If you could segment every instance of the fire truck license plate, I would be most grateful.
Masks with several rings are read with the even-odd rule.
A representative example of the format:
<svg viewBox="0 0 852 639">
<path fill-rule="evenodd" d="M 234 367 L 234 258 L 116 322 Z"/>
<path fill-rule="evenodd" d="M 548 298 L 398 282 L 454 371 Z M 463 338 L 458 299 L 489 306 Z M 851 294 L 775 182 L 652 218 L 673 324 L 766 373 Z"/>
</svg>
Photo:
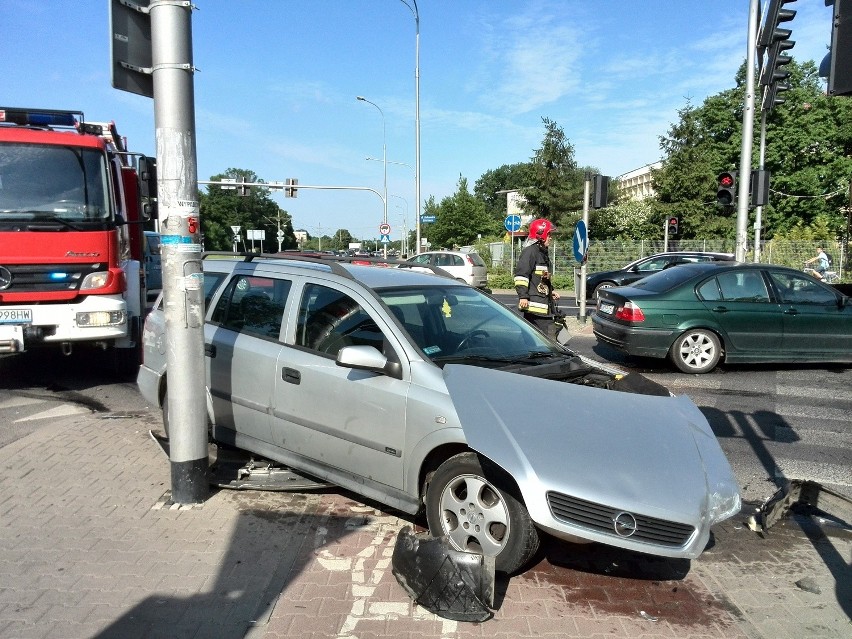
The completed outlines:
<svg viewBox="0 0 852 639">
<path fill-rule="evenodd" d="M 32 322 L 32 309 L 26 308 L 0 308 L 0 324 L 28 324 Z"/>
</svg>

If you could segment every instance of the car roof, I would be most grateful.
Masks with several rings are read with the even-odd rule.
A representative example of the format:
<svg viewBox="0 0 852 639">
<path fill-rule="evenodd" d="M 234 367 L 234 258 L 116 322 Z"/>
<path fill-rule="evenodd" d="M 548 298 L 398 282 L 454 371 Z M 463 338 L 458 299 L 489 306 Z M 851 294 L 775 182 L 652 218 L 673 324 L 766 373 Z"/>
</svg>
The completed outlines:
<svg viewBox="0 0 852 639">
<path fill-rule="evenodd" d="M 351 280 L 355 280 L 370 288 L 382 288 L 396 286 L 466 286 L 448 276 L 411 269 L 409 263 L 380 259 L 360 260 L 361 264 L 352 263 L 345 258 L 335 259 L 324 257 L 254 254 L 207 254 L 203 260 L 204 270 L 214 272 L 230 272 L 234 270 L 254 270 L 257 265 L 280 267 L 282 273 L 296 273 L 300 271 L 307 274 L 318 271 L 331 273 Z M 400 268 L 388 268 L 385 264 L 404 265 Z M 376 266 L 363 264 L 364 261 L 374 262 Z"/>
</svg>

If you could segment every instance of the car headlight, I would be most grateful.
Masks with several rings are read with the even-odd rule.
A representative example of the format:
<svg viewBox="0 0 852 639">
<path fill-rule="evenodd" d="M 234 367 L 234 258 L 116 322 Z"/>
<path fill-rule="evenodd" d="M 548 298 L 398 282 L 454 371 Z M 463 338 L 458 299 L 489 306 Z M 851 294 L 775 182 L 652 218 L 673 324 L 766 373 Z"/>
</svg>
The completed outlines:
<svg viewBox="0 0 852 639">
<path fill-rule="evenodd" d="M 741 510 L 742 504 L 738 486 L 734 483 L 723 481 L 710 488 L 707 505 L 708 507 L 708 518 L 711 526 L 734 516 Z"/>
<path fill-rule="evenodd" d="M 79 327 L 92 327 L 115 326 L 123 325 L 126 320 L 126 316 L 125 311 L 95 311 L 91 312 L 81 312 L 76 314 L 76 322 Z"/>
<path fill-rule="evenodd" d="M 80 287 L 80 290 L 88 290 L 101 288 L 107 285 L 110 275 L 110 271 L 101 271 L 88 274 L 83 280 Z"/>
</svg>

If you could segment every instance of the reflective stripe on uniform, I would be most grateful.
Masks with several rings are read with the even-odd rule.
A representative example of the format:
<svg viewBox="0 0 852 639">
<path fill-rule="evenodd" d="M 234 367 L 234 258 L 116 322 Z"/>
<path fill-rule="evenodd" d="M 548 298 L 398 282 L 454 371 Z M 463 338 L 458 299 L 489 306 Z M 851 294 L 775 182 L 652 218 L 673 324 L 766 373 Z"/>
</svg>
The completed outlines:
<svg viewBox="0 0 852 639">
<path fill-rule="evenodd" d="M 549 310 L 549 304 L 531 301 L 530 300 L 528 308 L 524 310 L 530 313 L 543 315 L 548 314 Z"/>
<path fill-rule="evenodd" d="M 514 278 L 514 286 L 517 287 L 519 286 L 524 287 L 529 287 L 529 282 L 530 284 L 529 278 L 523 276 L 516 275 Z"/>
</svg>

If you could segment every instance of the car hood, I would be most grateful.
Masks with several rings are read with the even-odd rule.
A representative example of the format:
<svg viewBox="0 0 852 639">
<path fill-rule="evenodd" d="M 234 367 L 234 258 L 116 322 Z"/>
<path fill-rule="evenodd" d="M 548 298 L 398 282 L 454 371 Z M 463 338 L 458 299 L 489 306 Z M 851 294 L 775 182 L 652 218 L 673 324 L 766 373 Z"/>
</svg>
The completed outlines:
<svg viewBox="0 0 852 639">
<path fill-rule="evenodd" d="M 470 447 L 500 465 L 515 478 L 527 502 L 540 490 L 554 490 L 590 501 L 665 519 L 694 522 L 725 519 L 707 509 L 739 507 L 739 490 L 729 464 L 705 417 L 688 397 L 660 397 L 613 391 L 464 365 L 448 365 L 443 369 L 446 384 Z"/>
</svg>

